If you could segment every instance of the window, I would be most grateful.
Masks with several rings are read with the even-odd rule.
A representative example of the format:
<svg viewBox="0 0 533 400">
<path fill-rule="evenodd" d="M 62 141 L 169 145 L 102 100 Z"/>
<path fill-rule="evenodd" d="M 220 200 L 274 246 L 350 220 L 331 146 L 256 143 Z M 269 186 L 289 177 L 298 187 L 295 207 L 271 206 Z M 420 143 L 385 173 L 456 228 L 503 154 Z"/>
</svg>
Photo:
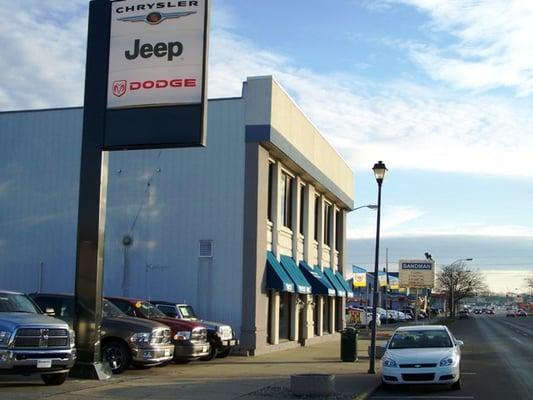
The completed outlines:
<svg viewBox="0 0 533 400">
<path fill-rule="evenodd" d="M 200 240 L 199 243 L 199 257 L 202 258 L 212 258 L 213 256 L 213 241 L 211 240 Z"/>
<path fill-rule="evenodd" d="M 315 196 L 315 200 L 314 217 L 314 239 L 318 241 L 319 224 L 320 210 L 320 201 L 319 196 Z"/>
<path fill-rule="evenodd" d="M 324 243 L 329 246 L 331 246 L 332 237 L 331 232 L 331 215 L 332 207 L 329 203 L 325 203 L 324 212 L 324 225 L 323 223 L 324 231 Z"/>
<path fill-rule="evenodd" d="M 292 186 L 293 178 L 289 175 L 285 173 L 282 173 L 281 196 L 281 217 L 283 225 L 284 226 L 292 230 L 292 201 L 293 193 Z"/>
<path fill-rule="evenodd" d="M 336 222 L 335 225 L 336 229 L 335 242 L 335 249 L 339 252 L 341 247 L 343 236 L 342 213 L 342 211 L 338 210 L 335 214 L 335 218 Z"/>
<path fill-rule="evenodd" d="M 304 221 L 305 201 L 305 186 L 301 185 L 303 186 L 300 186 L 300 193 L 299 200 L 300 204 L 299 207 L 300 211 L 299 220 L 299 233 L 304 236 Z"/>
<path fill-rule="evenodd" d="M 267 197 L 267 216 L 269 221 L 273 221 L 273 197 L 272 199 L 273 193 L 273 186 L 274 172 L 274 168 L 275 166 L 273 162 L 269 162 L 268 177 L 268 192 Z"/>
</svg>

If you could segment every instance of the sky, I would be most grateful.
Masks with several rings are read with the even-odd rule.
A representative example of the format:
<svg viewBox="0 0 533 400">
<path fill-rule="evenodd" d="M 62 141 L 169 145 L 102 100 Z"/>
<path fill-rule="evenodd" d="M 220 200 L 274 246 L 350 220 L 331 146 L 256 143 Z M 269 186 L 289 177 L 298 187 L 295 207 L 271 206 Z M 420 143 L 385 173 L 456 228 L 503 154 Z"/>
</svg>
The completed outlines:
<svg viewBox="0 0 533 400">
<path fill-rule="evenodd" d="M 289 1 L 211 0 L 208 94 L 210 98 L 239 96 L 246 76 L 274 75 L 355 172 L 355 205 L 375 204 L 378 190 L 371 168 L 379 160 L 383 160 L 389 169 L 383 185 L 382 240 L 402 244 L 395 258 L 419 258 L 428 250 L 441 265 L 462 257 L 473 257 L 472 266 L 486 273 L 491 289 L 501 291 L 523 286 L 523 276 L 533 272 L 533 155 L 533 2 L 518 0 L 338 0 L 334 2 L 294 0 Z M 82 105 L 88 5 L 88 0 L 21 0 L 13 13 L 13 0 L 0 0 L 0 111 Z M 376 220 L 375 211 L 365 208 L 350 213 L 347 234 L 356 257 L 349 262 L 364 264 L 373 250 Z M 445 241 L 474 244 L 470 251 L 459 246 L 438 246 Z M 512 242 L 522 249 L 516 254 Z"/>
</svg>

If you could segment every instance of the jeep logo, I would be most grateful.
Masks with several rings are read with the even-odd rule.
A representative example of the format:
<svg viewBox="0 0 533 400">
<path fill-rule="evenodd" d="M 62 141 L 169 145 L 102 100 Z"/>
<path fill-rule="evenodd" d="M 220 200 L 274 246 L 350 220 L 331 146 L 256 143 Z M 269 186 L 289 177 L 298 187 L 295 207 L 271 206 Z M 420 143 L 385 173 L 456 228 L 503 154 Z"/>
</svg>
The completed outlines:
<svg viewBox="0 0 533 400">
<path fill-rule="evenodd" d="M 141 45 L 139 38 L 134 41 L 134 46 L 132 50 L 127 50 L 124 54 L 127 60 L 133 60 L 139 57 L 147 59 L 153 56 L 160 58 L 162 57 L 166 57 L 168 61 L 172 61 L 174 57 L 179 57 L 183 52 L 183 45 L 180 41 L 164 43 L 166 42 L 159 42 L 154 45 L 147 43 Z"/>
</svg>

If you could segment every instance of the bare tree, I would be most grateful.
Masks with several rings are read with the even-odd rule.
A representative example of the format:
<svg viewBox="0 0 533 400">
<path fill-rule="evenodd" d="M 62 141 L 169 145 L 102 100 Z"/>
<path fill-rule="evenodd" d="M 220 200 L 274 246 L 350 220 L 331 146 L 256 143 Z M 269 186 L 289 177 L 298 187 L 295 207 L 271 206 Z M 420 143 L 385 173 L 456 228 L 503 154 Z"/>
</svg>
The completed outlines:
<svg viewBox="0 0 533 400">
<path fill-rule="evenodd" d="M 529 276 L 524 279 L 525 281 L 525 283 L 528 289 L 533 290 L 533 276 Z"/>
<path fill-rule="evenodd" d="M 479 293 L 487 290 L 483 275 L 478 271 L 472 271 L 467 269 L 463 261 L 444 266 L 441 270 L 437 272 L 437 282 L 441 289 L 447 292 L 448 296 L 448 306 L 451 316 L 455 316 L 456 306 L 460 300 L 477 295 Z"/>
</svg>

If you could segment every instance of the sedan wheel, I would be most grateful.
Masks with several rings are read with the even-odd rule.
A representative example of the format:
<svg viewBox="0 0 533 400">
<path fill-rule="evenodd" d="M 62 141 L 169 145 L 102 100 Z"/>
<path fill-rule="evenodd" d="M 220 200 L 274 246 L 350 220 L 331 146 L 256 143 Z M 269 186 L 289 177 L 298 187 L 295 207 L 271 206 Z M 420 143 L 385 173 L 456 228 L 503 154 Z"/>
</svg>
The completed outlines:
<svg viewBox="0 0 533 400">
<path fill-rule="evenodd" d="M 461 390 L 462 386 L 462 381 L 460 377 L 457 381 L 453 383 L 451 388 L 453 389 L 451 390 Z"/>
<path fill-rule="evenodd" d="M 131 356 L 128 347 L 124 344 L 120 342 L 116 341 L 111 341 L 104 344 L 102 350 L 102 359 L 109 364 L 111 369 L 114 374 L 119 374 L 123 372 L 129 365 L 131 360 Z"/>
</svg>

